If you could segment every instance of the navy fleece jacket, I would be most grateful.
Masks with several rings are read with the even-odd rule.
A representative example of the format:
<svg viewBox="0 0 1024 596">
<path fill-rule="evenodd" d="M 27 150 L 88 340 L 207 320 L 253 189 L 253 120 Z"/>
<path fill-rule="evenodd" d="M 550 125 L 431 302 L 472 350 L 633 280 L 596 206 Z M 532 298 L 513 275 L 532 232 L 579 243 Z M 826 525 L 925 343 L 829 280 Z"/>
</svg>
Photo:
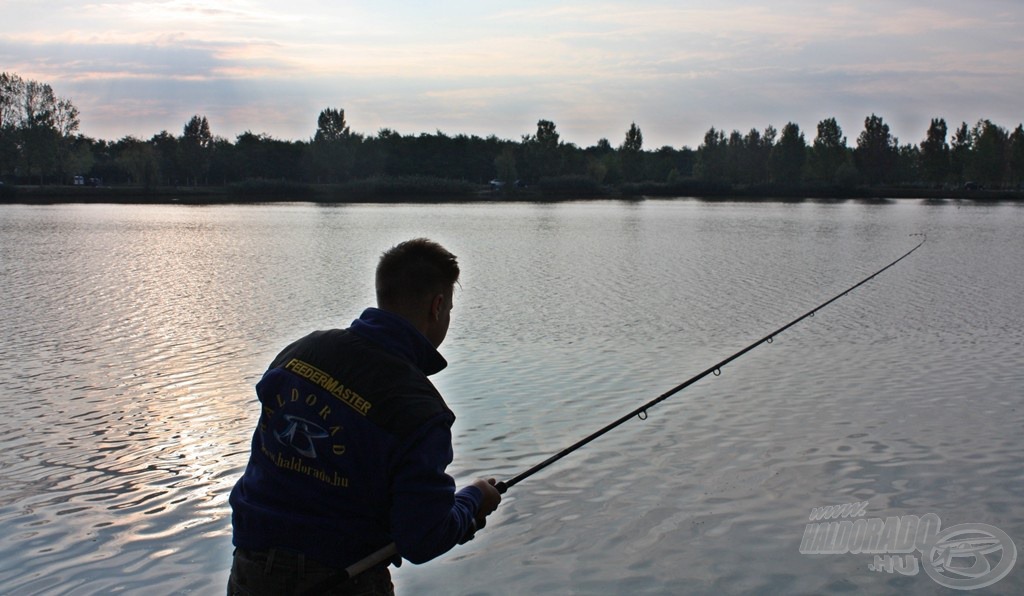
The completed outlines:
<svg viewBox="0 0 1024 596">
<path fill-rule="evenodd" d="M 453 458 L 450 429 L 455 417 L 426 376 L 441 371 L 448 364 L 429 341 L 401 316 L 370 307 L 346 330 L 317 331 L 288 346 L 278 355 L 256 387 L 262 407 L 247 468 L 231 493 L 234 546 L 254 550 L 286 548 L 340 569 L 395 541 L 402 557 L 416 564 L 430 560 L 471 536 L 483 493 L 471 486 L 456 492 L 454 481 L 445 471 Z"/>
</svg>

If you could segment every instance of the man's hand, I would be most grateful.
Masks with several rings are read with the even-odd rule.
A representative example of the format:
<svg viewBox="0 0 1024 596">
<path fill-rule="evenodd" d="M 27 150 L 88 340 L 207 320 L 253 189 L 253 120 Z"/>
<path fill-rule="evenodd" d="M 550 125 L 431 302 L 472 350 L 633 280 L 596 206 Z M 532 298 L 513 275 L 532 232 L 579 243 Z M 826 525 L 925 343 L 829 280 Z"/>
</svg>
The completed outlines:
<svg viewBox="0 0 1024 596">
<path fill-rule="evenodd" d="M 498 508 L 497 507 L 501 500 L 501 496 L 496 487 L 496 479 L 491 478 L 487 479 L 477 479 L 471 484 L 482 492 L 483 498 L 476 515 L 476 523 L 478 528 L 483 528 L 485 524 L 485 518 Z"/>
</svg>

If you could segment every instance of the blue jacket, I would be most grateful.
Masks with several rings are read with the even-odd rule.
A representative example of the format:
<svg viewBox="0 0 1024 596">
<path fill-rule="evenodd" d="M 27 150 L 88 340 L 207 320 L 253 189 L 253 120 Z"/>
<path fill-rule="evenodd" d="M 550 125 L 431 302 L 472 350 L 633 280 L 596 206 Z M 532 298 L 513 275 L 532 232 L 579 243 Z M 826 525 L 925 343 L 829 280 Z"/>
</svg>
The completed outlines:
<svg viewBox="0 0 1024 596">
<path fill-rule="evenodd" d="M 448 363 L 419 331 L 400 316 L 370 307 L 346 330 L 317 331 L 291 344 L 277 356 L 255 388 L 263 409 L 253 436 L 248 466 L 230 494 L 234 546 L 252 550 L 282 548 L 297 551 L 325 564 L 343 568 L 394 541 L 401 556 L 416 564 L 430 560 L 472 536 L 482 493 L 472 486 L 456 493 L 454 481 L 444 470 L 452 462 L 451 427 L 455 417 L 426 376 L 442 370 Z"/>
</svg>

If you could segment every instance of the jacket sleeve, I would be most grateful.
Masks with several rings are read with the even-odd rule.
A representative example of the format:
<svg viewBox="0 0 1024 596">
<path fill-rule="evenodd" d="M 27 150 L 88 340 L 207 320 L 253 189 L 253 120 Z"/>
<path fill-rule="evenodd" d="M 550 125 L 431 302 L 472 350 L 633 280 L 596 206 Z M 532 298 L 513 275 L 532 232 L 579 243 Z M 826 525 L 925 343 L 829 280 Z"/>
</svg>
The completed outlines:
<svg viewBox="0 0 1024 596">
<path fill-rule="evenodd" d="M 479 489 L 470 486 L 456 492 L 454 480 L 444 471 L 453 459 L 450 429 L 444 418 L 439 416 L 427 424 L 426 428 L 405 450 L 396 467 L 391 489 L 391 530 L 400 555 L 414 564 L 426 562 L 446 552 L 459 543 L 469 538 L 476 529 L 474 519 L 483 497 Z"/>
</svg>

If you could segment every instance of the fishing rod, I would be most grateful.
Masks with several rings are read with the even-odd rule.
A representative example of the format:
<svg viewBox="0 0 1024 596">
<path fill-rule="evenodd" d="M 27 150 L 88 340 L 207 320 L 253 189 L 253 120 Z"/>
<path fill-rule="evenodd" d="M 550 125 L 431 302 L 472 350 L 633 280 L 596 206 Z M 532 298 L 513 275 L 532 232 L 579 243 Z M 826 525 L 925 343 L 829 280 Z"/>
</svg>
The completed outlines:
<svg viewBox="0 0 1024 596">
<path fill-rule="evenodd" d="M 497 483 L 496 487 L 502 494 L 509 488 L 584 446 L 634 417 L 646 419 L 648 409 L 665 400 L 696 382 L 711 374 L 717 376 L 721 374 L 721 368 L 762 344 L 773 342 L 775 336 L 787 330 L 808 317 L 813 317 L 815 313 L 869 281 L 908 256 L 925 243 L 924 234 L 912 234 L 912 236 L 922 236 L 922 240 L 910 250 L 895 260 L 854 285 L 788 323 L 687 380 L 628 413 L 568 447 L 521 473 L 506 481 Z"/>
<path fill-rule="evenodd" d="M 901 256 L 857 283 L 742 349 L 635 409 L 530 468 L 507 480 L 498 482 L 495 486 L 502 495 L 510 488 L 635 417 L 647 419 L 647 410 L 709 375 L 719 376 L 723 367 L 763 344 L 771 344 L 776 336 L 807 318 L 813 317 L 815 313 L 868 282 L 906 258 L 924 244 L 926 240 L 925 234 L 911 234 L 910 236 L 921 236 L 920 242 Z M 396 546 L 393 542 L 345 569 L 344 573 L 350 578 L 399 554 Z"/>
</svg>

